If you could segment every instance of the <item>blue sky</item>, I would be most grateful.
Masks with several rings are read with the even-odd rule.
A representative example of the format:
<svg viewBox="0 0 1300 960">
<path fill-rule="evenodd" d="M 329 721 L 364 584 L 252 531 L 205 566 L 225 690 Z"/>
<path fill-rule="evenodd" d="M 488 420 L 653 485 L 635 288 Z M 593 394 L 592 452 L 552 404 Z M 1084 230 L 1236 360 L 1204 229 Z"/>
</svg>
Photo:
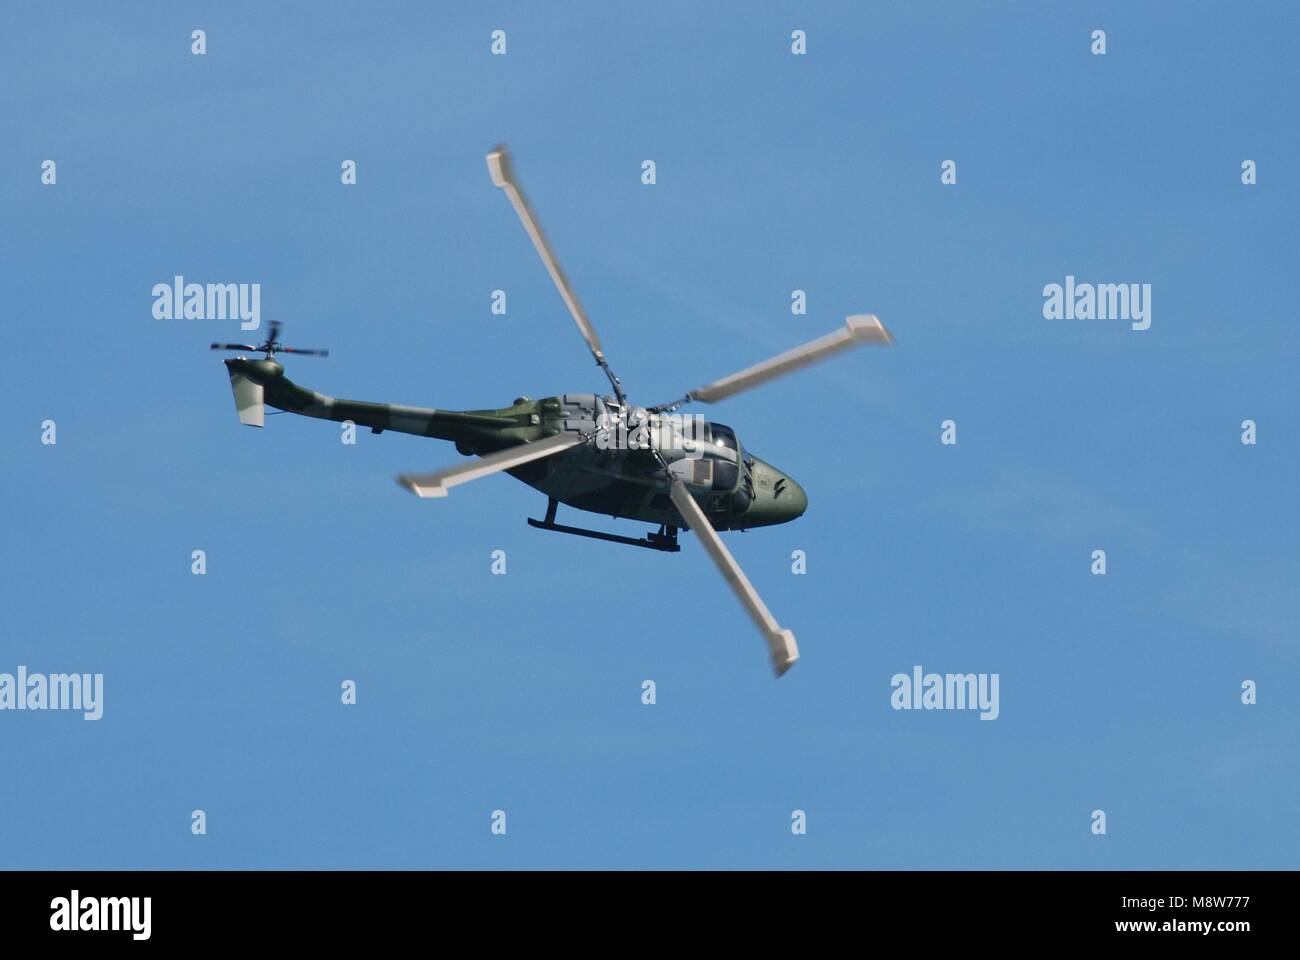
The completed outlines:
<svg viewBox="0 0 1300 960">
<path fill-rule="evenodd" d="M 87 4 L 6 6 L 0 38 L 0 244 L 7 302 L 0 670 L 103 672 L 105 716 L 0 712 L 0 864 L 7 867 L 1294 868 L 1297 864 L 1297 481 L 1295 263 L 1297 245 L 1295 8 L 1288 4 L 561 4 Z M 490 184 L 482 155 L 501 140 L 513 146 L 519 174 L 634 400 L 656 402 L 835 328 L 847 313 L 876 312 L 898 338 L 893 350 L 865 350 L 702 412 L 735 427 L 747 447 L 801 481 L 811 505 L 800 521 L 727 539 L 778 618 L 798 633 L 803 660 L 774 682 L 762 643 L 692 537 L 675 557 L 549 534 L 526 527 L 545 499 L 506 476 L 457 488 L 447 501 L 417 501 L 391 477 L 460 462 L 450 445 L 390 433 L 342 446 L 337 426 L 282 415 L 260 432 L 239 426 L 213 339 L 243 339 L 235 322 L 153 319 L 151 286 L 171 279 L 262 283 L 262 317 L 286 322 L 285 340 L 334 352 L 288 363 L 291 378 L 332 395 L 456 409 L 601 388 L 601 380 L 508 204 Z M 890 709 L 890 678 L 915 666 L 1000 674 L 1001 717 Z M 1065 279 L 1152 284 L 1152 325 L 1043 319 L 1042 288 Z M 489 56 L 489 32 L 507 30 L 507 56 Z M 488 312 L 494 288 L 508 290 L 508 316 Z M 957 421 L 957 446 L 939 444 L 942 420 Z M 489 834 L 492 810 L 507 811 L 507 836 Z M 1090 55 L 1091 30 L 1107 31 L 1107 55 Z M 794 288 L 808 291 L 808 315 L 790 314 Z M 191 810 L 207 811 L 208 835 L 191 835 Z M 807 31 L 808 55 L 790 55 L 793 29 Z M 344 159 L 358 162 L 358 185 L 339 184 Z M 357 681 L 357 705 L 339 704 L 342 680 Z M 1107 576 L 1088 573 L 1096 548 L 1107 550 Z M 1257 161 L 1258 185 L 1241 185 L 1242 160 Z M 207 575 L 191 575 L 191 550 L 207 551 Z M 792 810 L 807 811 L 808 835 L 791 835 Z M 791 575 L 791 551 L 807 552 L 808 575 Z M 57 445 L 40 444 L 42 420 L 57 421 Z M 57 161 L 57 185 L 40 185 L 43 160 Z M 1257 445 L 1239 442 L 1244 418 L 1258 423 Z M 508 575 L 490 575 L 495 549 L 507 551 Z M 189 53 L 195 28 L 207 31 L 207 55 Z M 1107 835 L 1090 833 L 1092 810 L 1106 810 Z M 939 184 L 945 159 L 957 161 L 957 185 Z M 1240 704 L 1245 679 L 1258 683 L 1258 705 Z M 657 682 L 657 704 L 640 703 L 642 680 Z M 644 159 L 657 162 L 657 184 L 639 182 Z"/>
</svg>

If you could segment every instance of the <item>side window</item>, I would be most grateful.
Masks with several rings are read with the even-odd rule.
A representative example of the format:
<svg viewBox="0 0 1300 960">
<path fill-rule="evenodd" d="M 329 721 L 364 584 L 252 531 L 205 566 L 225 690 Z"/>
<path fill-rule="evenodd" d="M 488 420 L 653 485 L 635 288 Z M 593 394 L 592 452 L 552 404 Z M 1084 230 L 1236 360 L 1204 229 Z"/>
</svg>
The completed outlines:
<svg viewBox="0 0 1300 960">
<path fill-rule="evenodd" d="M 734 451 L 738 449 L 734 431 L 728 426 L 717 423 L 711 423 L 712 441 L 716 445 L 721 446 Z"/>
</svg>

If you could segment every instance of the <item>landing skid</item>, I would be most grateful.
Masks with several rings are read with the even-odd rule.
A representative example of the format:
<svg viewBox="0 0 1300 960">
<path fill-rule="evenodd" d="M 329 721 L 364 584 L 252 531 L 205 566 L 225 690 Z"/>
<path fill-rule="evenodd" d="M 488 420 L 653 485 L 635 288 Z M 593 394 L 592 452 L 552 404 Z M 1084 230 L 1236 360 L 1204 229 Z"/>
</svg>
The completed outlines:
<svg viewBox="0 0 1300 960">
<path fill-rule="evenodd" d="M 678 528 L 674 526 L 660 525 L 659 531 L 649 533 L 643 538 L 635 538 L 558 524 L 554 523 L 558 505 L 556 500 L 549 499 L 545 520 L 526 518 L 529 525 L 537 528 L 602 540 L 653 549 L 665 552 L 679 552 L 680 548 L 677 538 Z"/>
</svg>

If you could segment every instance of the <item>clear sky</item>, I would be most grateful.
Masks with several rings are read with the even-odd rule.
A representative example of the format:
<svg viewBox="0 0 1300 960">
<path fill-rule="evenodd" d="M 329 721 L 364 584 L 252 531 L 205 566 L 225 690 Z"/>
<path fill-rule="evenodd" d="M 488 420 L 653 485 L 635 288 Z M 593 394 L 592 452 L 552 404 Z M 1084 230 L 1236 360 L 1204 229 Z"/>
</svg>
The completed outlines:
<svg viewBox="0 0 1300 960">
<path fill-rule="evenodd" d="M 0 236 L 5 324 L 0 671 L 104 673 L 104 715 L 0 711 L 0 867 L 1228 868 L 1298 866 L 1297 332 L 1297 14 L 1294 4 L 656 4 L 6 4 L 0 34 Z M 446 501 L 417 501 L 391 478 L 462 461 L 448 444 L 390 433 L 342 445 L 338 425 L 279 415 L 258 431 L 239 425 L 214 340 L 244 339 L 235 321 L 153 319 L 152 285 L 172 280 L 261 283 L 263 321 L 284 320 L 287 342 L 331 348 L 330 360 L 288 358 L 288 375 L 329 395 L 446 408 L 499 407 L 518 397 L 601 390 L 603 382 L 483 158 L 502 140 L 633 399 L 652 404 L 835 328 L 847 313 L 876 312 L 898 339 L 702 411 L 736 428 L 745 446 L 800 480 L 811 506 L 798 522 L 726 538 L 779 619 L 798 633 L 803 660 L 776 682 L 761 641 L 692 536 L 674 556 L 533 531 L 545 498 L 504 475 L 456 489 Z M 1000 675 L 1000 716 L 890 709 L 891 678 L 914 667 Z M 1042 289 L 1066 279 L 1152 285 L 1150 330 L 1118 320 L 1045 320 Z M 639 536 L 638 525 L 569 512 L 568 520 Z M 507 316 L 489 313 L 495 288 L 508 291 Z M 489 54 L 492 30 L 506 30 L 507 55 Z M 792 30 L 807 31 L 807 55 L 790 54 Z M 357 185 L 340 184 L 342 161 L 357 161 Z M 791 314 L 793 289 L 807 291 L 808 314 Z M 492 551 L 506 550 L 508 574 L 491 575 Z M 357 682 L 357 705 L 340 704 L 342 681 Z M 207 812 L 207 836 L 191 835 L 194 809 Z M 1106 30 L 1106 55 L 1090 53 L 1092 30 Z M 206 30 L 207 54 L 191 54 L 192 30 Z M 807 835 L 792 835 L 791 811 L 806 811 Z M 1106 550 L 1107 575 L 1089 573 L 1095 549 Z M 57 161 L 57 184 L 40 184 L 44 160 Z M 807 575 L 791 574 L 792 551 L 806 551 Z"/>
</svg>

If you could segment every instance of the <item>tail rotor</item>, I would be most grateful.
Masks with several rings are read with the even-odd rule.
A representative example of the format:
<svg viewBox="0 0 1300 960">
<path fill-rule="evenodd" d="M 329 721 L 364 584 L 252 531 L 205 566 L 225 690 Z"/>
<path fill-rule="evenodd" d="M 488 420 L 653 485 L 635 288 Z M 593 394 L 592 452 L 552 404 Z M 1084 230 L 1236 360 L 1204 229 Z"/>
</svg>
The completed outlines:
<svg viewBox="0 0 1300 960">
<path fill-rule="evenodd" d="M 275 354 L 280 353 L 310 356 L 328 357 L 330 352 L 326 349 L 304 349 L 285 346 L 279 339 L 279 335 L 282 325 L 281 321 L 271 321 L 269 335 L 266 341 L 259 345 L 222 343 L 211 343 L 210 350 L 232 350 L 246 352 L 263 352 L 268 360 L 273 358 Z"/>
</svg>

